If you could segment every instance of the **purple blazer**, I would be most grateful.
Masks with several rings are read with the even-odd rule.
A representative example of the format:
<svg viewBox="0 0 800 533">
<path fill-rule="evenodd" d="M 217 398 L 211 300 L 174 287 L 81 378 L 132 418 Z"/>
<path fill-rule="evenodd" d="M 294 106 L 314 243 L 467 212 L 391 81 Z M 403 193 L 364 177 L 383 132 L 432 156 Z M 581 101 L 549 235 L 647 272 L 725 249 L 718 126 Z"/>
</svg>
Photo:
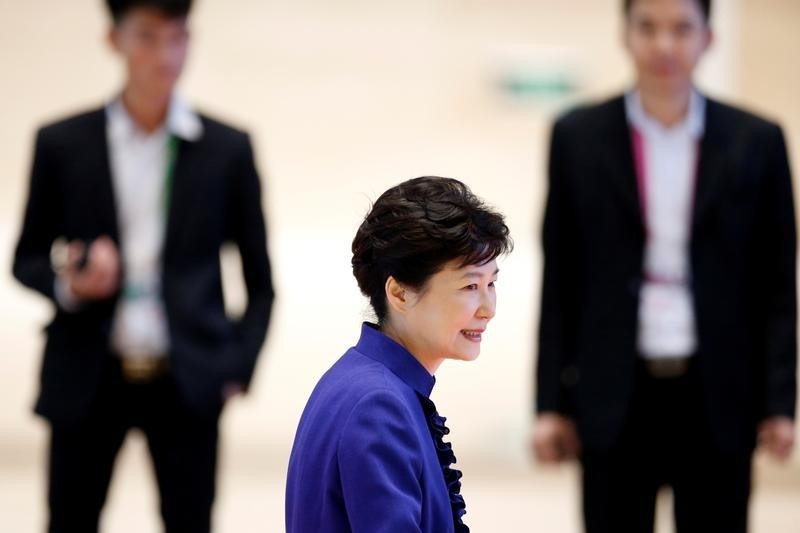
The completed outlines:
<svg viewBox="0 0 800 533">
<path fill-rule="evenodd" d="M 436 380 L 406 349 L 365 322 L 358 344 L 346 352 L 319 381 L 306 406 L 298 427 L 289 463 L 286 493 L 286 529 L 288 533 L 321 533 L 325 532 L 392 533 L 401 532 L 449 533 L 455 531 L 448 487 L 421 401 L 426 403 Z"/>
</svg>

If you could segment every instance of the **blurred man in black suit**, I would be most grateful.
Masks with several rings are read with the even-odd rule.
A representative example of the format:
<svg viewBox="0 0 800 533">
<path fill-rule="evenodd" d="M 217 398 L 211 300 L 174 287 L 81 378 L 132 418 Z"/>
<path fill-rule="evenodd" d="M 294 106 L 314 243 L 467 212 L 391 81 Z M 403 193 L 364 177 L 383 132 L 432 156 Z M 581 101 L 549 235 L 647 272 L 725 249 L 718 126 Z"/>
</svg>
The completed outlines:
<svg viewBox="0 0 800 533">
<path fill-rule="evenodd" d="M 533 438 L 534 451 L 544 463 L 581 458 L 584 519 L 587 533 L 653 532 L 656 493 L 663 484 L 673 488 L 677 532 L 745 532 L 751 483 L 751 457 L 758 439 L 776 458 L 787 459 L 793 446 L 796 391 L 796 243 L 792 188 L 784 138 L 778 125 L 702 95 L 693 84 L 694 69 L 711 42 L 710 0 L 626 0 L 625 8 L 625 43 L 637 75 L 635 87 L 624 95 L 570 112 L 557 121 L 552 132 L 549 166 L 549 189 L 543 234 L 545 260 L 537 373 L 537 417 Z"/>
<path fill-rule="evenodd" d="M 122 91 L 105 106 L 43 127 L 37 135 L 27 208 L 14 260 L 14 276 L 53 301 L 57 312 L 48 326 L 37 411 L 50 422 L 49 493 L 49 532 L 96 532 L 117 453 L 130 427 L 141 428 L 147 439 L 161 496 L 161 512 L 167 532 L 208 532 L 214 498 L 219 418 L 225 399 L 247 388 L 267 330 L 273 298 L 259 180 L 248 135 L 195 112 L 174 90 L 183 68 L 189 41 L 187 18 L 192 0 L 107 0 L 113 21 L 109 36 L 113 48 L 125 62 L 127 75 Z M 234 320 L 226 316 L 221 285 L 220 248 L 232 241 L 240 252 L 249 302 L 242 317 Z M 54 269 L 50 251 L 58 240 L 68 243 L 65 263 Z"/>
</svg>

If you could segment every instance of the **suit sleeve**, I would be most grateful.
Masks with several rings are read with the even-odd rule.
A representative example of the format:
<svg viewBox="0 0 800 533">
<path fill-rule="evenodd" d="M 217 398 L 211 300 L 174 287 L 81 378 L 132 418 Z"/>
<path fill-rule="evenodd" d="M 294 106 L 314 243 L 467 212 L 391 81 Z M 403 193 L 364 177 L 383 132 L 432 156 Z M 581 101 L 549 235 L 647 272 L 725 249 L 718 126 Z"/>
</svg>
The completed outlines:
<svg viewBox="0 0 800 533">
<path fill-rule="evenodd" d="M 767 228 L 765 232 L 767 249 L 762 263 L 768 271 L 764 276 L 767 290 L 765 295 L 766 335 L 766 416 L 780 415 L 794 417 L 797 390 L 796 381 L 797 363 L 796 340 L 796 235 L 793 193 L 786 147 L 782 131 L 777 127 L 772 129 L 767 150 L 766 177 L 768 187 L 767 202 L 765 207 Z"/>
<path fill-rule="evenodd" d="M 36 137 L 27 201 L 20 235 L 15 251 L 13 263 L 13 275 L 24 285 L 39 292 L 51 299 L 55 300 L 55 275 L 50 258 L 51 248 L 55 239 L 62 234 L 63 211 L 60 199 L 61 195 L 55 173 L 57 162 L 53 159 L 55 155 L 46 141 L 44 130 L 40 130 Z"/>
<path fill-rule="evenodd" d="M 268 256 L 266 231 L 261 199 L 261 183 L 255 165 L 250 139 L 245 137 L 236 166 L 237 170 L 232 193 L 231 218 L 229 238 L 236 244 L 240 253 L 243 273 L 247 294 L 247 305 L 244 313 L 236 325 L 236 344 L 234 348 L 237 357 L 234 379 L 246 386 L 249 384 L 259 354 L 263 344 L 270 319 L 274 297 L 270 261 Z"/>
<path fill-rule="evenodd" d="M 542 282 L 537 364 L 536 369 L 536 412 L 557 412 L 570 416 L 572 411 L 568 384 L 563 378 L 568 375 L 568 368 L 574 358 L 572 354 L 575 322 L 576 281 L 578 277 L 574 270 L 579 261 L 574 256 L 577 243 L 574 218 L 571 213 L 569 192 L 565 170 L 565 161 L 568 156 L 562 122 L 558 121 L 553 128 L 549 153 L 548 172 L 548 189 L 542 233 L 544 266 Z"/>
<path fill-rule="evenodd" d="M 367 533 L 420 532 L 422 492 L 420 481 L 422 460 L 419 444 L 412 430 L 414 423 L 408 410 L 400 398 L 388 391 L 382 391 L 365 396 L 360 400 L 345 423 L 338 447 L 338 461 L 346 510 L 353 533 Z"/>
</svg>

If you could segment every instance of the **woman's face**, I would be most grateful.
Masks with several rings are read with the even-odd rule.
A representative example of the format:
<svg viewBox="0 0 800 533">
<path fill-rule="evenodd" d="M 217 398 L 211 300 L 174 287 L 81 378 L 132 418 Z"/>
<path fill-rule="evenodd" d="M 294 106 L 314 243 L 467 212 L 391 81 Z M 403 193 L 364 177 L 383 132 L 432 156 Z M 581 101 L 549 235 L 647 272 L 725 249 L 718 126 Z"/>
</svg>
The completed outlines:
<svg viewBox="0 0 800 533">
<path fill-rule="evenodd" d="M 432 373 L 443 359 L 472 360 L 478 358 L 483 333 L 495 313 L 496 298 L 495 287 L 498 271 L 496 259 L 484 264 L 459 267 L 459 261 L 452 261 L 429 279 L 425 287 L 419 292 L 410 291 L 407 296 L 408 300 L 405 316 L 405 345 Z"/>
</svg>

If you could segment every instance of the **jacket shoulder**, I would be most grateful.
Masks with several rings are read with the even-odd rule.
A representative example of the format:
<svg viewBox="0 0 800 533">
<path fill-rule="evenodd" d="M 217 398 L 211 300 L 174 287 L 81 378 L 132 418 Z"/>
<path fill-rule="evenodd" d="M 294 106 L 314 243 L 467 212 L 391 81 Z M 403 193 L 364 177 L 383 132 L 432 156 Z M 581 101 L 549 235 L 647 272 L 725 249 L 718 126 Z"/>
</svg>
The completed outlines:
<svg viewBox="0 0 800 533">
<path fill-rule="evenodd" d="M 40 139 L 47 141 L 67 141 L 80 137 L 88 132 L 93 132 L 104 124 L 105 118 L 105 112 L 103 108 L 97 108 L 82 112 L 65 117 L 46 123 L 40 127 L 37 134 Z"/>
<path fill-rule="evenodd" d="M 756 113 L 748 109 L 736 106 L 713 99 L 707 98 L 707 113 L 708 121 L 717 123 L 727 131 L 750 131 L 756 133 L 770 133 L 780 129 L 780 125 L 772 119 Z"/>
<path fill-rule="evenodd" d="M 356 412 L 364 413 L 380 410 L 377 405 L 390 406 L 410 413 L 412 407 L 411 400 L 413 396 L 410 388 L 384 365 L 352 347 L 323 375 L 313 393 L 311 401 L 319 405 L 326 405 L 331 412 L 336 412 L 344 421 Z"/>
<path fill-rule="evenodd" d="M 377 391 L 395 393 L 399 396 L 401 388 L 399 381 L 387 367 L 368 356 L 358 351 L 354 348 L 350 348 L 326 374 L 325 380 L 336 383 L 340 393 L 356 401 Z"/>
<path fill-rule="evenodd" d="M 249 144 L 249 133 L 243 129 L 221 120 L 203 113 L 198 113 L 203 126 L 204 136 L 214 142 L 230 143 L 236 145 L 244 143 Z"/>
<path fill-rule="evenodd" d="M 624 97 L 620 95 L 603 101 L 584 104 L 573 107 L 567 110 L 557 117 L 555 124 L 555 128 L 560 130 L 587 129 L 594 129 L 598 127 L 602 127 L 622 117 L 624 120 Z"/>
</svg>

